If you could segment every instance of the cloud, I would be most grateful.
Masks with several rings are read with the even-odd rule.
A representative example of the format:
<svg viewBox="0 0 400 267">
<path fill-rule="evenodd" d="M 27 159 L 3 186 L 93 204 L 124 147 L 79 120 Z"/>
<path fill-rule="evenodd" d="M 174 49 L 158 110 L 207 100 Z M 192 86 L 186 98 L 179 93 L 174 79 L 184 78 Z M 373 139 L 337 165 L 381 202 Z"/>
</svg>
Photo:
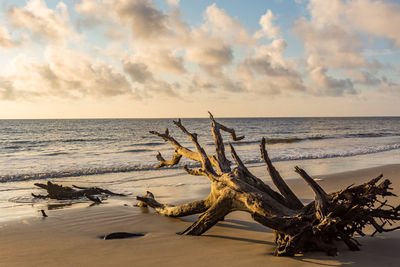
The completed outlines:
<svg viewBox="0 0 400 267">
<path fill-rule="evenodd" d="M 239 20 L 228 15 L 225 10 L 218 8 L 215 3 L 209 6 L 208 6 L 204 13 L 205 23 L 200 27 L 203 31 L 214 37 L 218 37 L 227 41 L 234 42 L 237 44 L 250 44 L 255 43 L 251 36 L 247 32 Z"/>
<path fill-rule="evenodd" d="M 198 47 L 193 47 L 186 50 L 186 55 L 189 60 L 197 63 L 205 68 L 210 67 L 219 67 L 231 63 L 233 56 L 232 48 L 230 46 L 221 44 L 222 45 L 218 45 L 212 42 L 208 43 Z"/>
<path fill-rule="evenodd" d="M 137 58 L 134 57 L 130 59 L 123 62 L 123 67 L 124 71 L 128 74 L 132 81 L 140 84 L 141 89 L 141 93 L 143 97 L 151 97 L 154 95 L 166 95 L 172 97 L 178 97 L 179 95 L 178 90 L 180 86 L 179 83 L 168 83 L 155 77 L 149 70 L 149 67 L 144 63 L 139 61 Z"/>
<path fill-rule="evenodd" d="M 354 84 L 363 85 L 367 83 L 376 84 L 377 82 L 370 74 L 368 78 L 365 73 L 376 72 L 386 66 L 375 59 L 369 59 L 364 52 L 367 45 L 365 41 L 366 33 L 370 39 L 376 37 L 385 37 L 397 42 L 399 36 L 395 26 L 399 18 L 400 5 L 387 2 L 364 0 L 351 1 L 337 0 L 329 1 L 311 0 L 307 7 L 310 13 L 309 19 L 304 17 L 297 19 L 294 25 L 294 30 L 304 44 L 307 70 L 313 83 L 309 85 L 319 95 L 341 95 L 345 93 L 353 94 L 357 92 L 354 88 Z M 327 73 L 331 69 L 345 78 L 343 79 L 331 78 Z M 348 74 L 360 72 L 354 76 Z"/>
<path fill-rule="evenodd" d="M 14 88 L 11 82 L 8 80 L 2 77 L 0 77 L 0 100 L 13 100 L 15 99 L 14 92 Z"/>
<path fill-rule="evenodd" d="M 244 65 L 255 73 L 262 75 L 274 77 L 272 76 L 285 76 L 287 77 L 292 76 L 296 76 L 297 72 L 282 65 L 277 64 L 273 64 L 275 63 L 271 57 L 272 56 L 266 55 L 262 55 L 264 56 L 258 56 L 245 59 L 244 64 L 243 62 Z"/>
<path fill-rule="evenodd" d="M 84 54 L 74 51 L 66 49 L 63 50 L 58 47 L 49 47 L 47 50 L 45 55 L 48 63 L 48 68 L 51 73 L 47 78 L 48 81 L 59 83 L 59 88 L 65 91 L 74 92 L 85 95 L 104 96 L 113 96 L 122 94 L 131 93 L 131 89 L 130 85 L 124 76 L 109 65 L 98 59 L 94 59 Z M 43 74 L 42 78 L 46 78 Z"/>
<path fill-rule="evenodd" d="M 297 65 L 292 61 L 283 59 L 283 53 L 287 47 L 286 40 L 278 39 L 273 41 L 270 45 L 262 45 L 258 47 L 253 55 L 244 58 L 242 62 L 240 63 L 236 72 L 236 76 L 240 77 L 243 84 L 246 84 L 247 90 L 251 92 L 259 92 L 263 93 L 267 92 L 273 94 L 278 94 L 285 91 L 304 91 L 305 89 L 301 76 L 297 69 Z"/>
<path fill-rule="evenodd" d="M 356 0 L 352 1 L 346 0 L 334 0 L 330 1 L 316 0 L 311 0 L 308 6 L 311 14 L 312 20 L 317 27 L 330 24 L 342 26 L 350 31 L 355 31 L 374 36 L 387 38 L 393 40 L 397 46 L 400 46 L 400 34 L 397 27 L 400 23 L 400 4 L 395 2 L 387 1 L 363 0 Z"/>
<path fill-rule="evenodd" d="M 26 98 L 25 93 L 33 97 L 54 96 L 72 98 L 79 98 L 88 96 L 101 97 L 105 97 L 121 95 L 131 95 L 133 98 L 137 96 L 135 91 L 125 77 L 125 76 L 100 60 L 91 58 L 84 54 L 64 48 L 51 46 L 45 50 L 45 62 L 39 62 L 38 60 L 22 56 L 17 57 L 11 64 L 11 71 L 9 75 L 1 77 L 2 83 L 2 92 L 3 98 Z"/>
<path fill-rule="evenodd" d="M 280 27 L 276 26 L 273 25 L 273 21 L 277 19 L 277 17 L 273 15 L 272 11 L 268 9 L 266 13 L 262 15 L 259 21 L 259 23 L 261 26 L 261 30 L 257 31 L 254 36 L 257 38 L 268 37 L 266 38 L 274 39 L 279 37 L 281 33 L 280 32 Z"/>
<path fill-rule="evenodd" d="M 20 42 L 12 39 L 10 35 L 9 34 L 8 29 L 4 26 L 0 25 L 0 47 L 5 48 L 12 48 L 16 47 L 20 45 Z"/>
<path fill-rule="evenodd" d="M 121 30 L 122 25 L 114 18 L 114 13 L 112 7 L 114 6 L 112 2 L 108 1 L 88 0 L 80 0 L 75 3 L 74 7 L 76 12 L 80 15 L 77 19 L 77 25 L 80 30 L 83 28 L 106 27 L 106 35 L 108 39 L 114 40 L 118 40 L 123 39 L 124 34 Z"/>
<path fill-rule="evenodd" d="M 166 0 L 166 3 L 171 6 L 174 7 L 178 7 L 180 2 L 180 0 Z"/>
<path fill-rule="evenodd" d="M 111 39 L 120 39 L 125 34 L 121 28 L 126 27 L 129 29 L 135 42 L 146 42 L 150 40 L 155 40 L 168 35 L 171 29 L 168 23 L 168 16 L 156 8 L 151 0 L 81 0 L 75 4 L 75 10 L 82 16 L 80 19 L 80 25 L 88 27 L 101 26 L 106 26 L 107 30 L 107 36 Z"/>
<path fill-rule="evenodd" d="M 115 9 L 120 19 L 128 25 L 132 31 L 134 38 L 145 39 L 149 39 L 158 37 L 167 33 L 168 32 L 167 21 L 167 17 L 153 5 L 152 1 L 148 0 L 138 0 L 134 1 L 126 0 L 121 1 L 114 1 Z"/>
<path fill-rule="evenodd" d="M 350 32 L 344 27 L 340 25 L 334 25 L 330 24 L 318 27 L 314 22 L 303 18 L 296 21 L 295 27 L 295 31 L 304 42 L 306 52 L 309 56 L 308 63 L 311 67 L 317 66 L 321 64 L 335 68 L 349 68 L 368 67 L 369 63 L 361 54 L 363 46 L 361 37 L 357 34 Z"/>
<path fill-rule="evenodd" d="M 73 29 L 70 23 L 67 7 L 63 2 L 59 2 L 54 10 L 48 8 L 43 0 L 30 0 L 25 7 L 11 7 L 8 11 L 8 17 L 11 23 L 14 27 L 27 30 L 36 36 L 43 37 L 49 41 L 60 43 L 65 43 L 69 40 L 76 40 L 80 37 Z"/>
<path fill-rule="evenodd" d="M 400 23 L 400 4 L 394 2 L 384 1 L 358 0 L 356 1 L 346 1 L 344 8 L 346 16 L 351 23 L 352 27 L 359 29 L 364 32 L 375 36 L 388 38 L 394 41 L 398 47 L 400 44 L 400 32 L 398 26 Z"/>
<path fill-rule="evenodd" d="M 385 76 L 383 76 L 379 87 L 382 92 L 391 94 L 392 95 L 400 95 L 400 84 L 396 82 L 390 80 Z"/>
<path fill-rule="evenodd" d="M 105 2 L 102 3 L 96 0 L 83 0 L 76 2 L 75 7 L 76 12 L 80 14 L 85 16 L 85 21 L 92 25 L 89 26 L 93 26 L 96 24 L 101 23 L 109 19 L 111 14 L 110 11 L 109 6 L 105 4 Z"/>
<path fill-rule="evenodd" d="M 152 73 L 149 71 L 147 66 L 143 63 L 126 61 L 123 65 L 124 71 L 131 77 L 132 81 L 144 84 L 148 81 L 150 80 L 154 80 Z"/>
<path fill-rule="evenodd" d="M 365 71 L 355 71 L 351 73 L 353 77 L 356 82 L 367 86 L 376 86 L 380 84 L 381 84 L 381 80 L 374 75 L 369 72 Z"/>
<path fill-rule="evenodd" d="M 384 80 L 382 73 L 387 66 L 366 53 L 366 46 L 373 46 L 366 42 L 366 37 L 385 37 L 397 45 L 398 34 L 390 23 L 396 23 L 398 15 L 388 9 L 398 10 L 397 4 L 364 0 L 347 1 L 343 0 L 324 1 L 311 0 L 307 7 L 309 14 L 296 20 L 292 28 L 304 45 L 304 54 L 291 57 L 293 50 L 284 38 L 277 21 L 281 16 L 268 10 L 260 17 L 258 29 L 247 30 L 238 18 L 231 16 L 216 4 L 209 5 L 204 11 L 202 21 L 190 25 L 185 20 L 177 0 L 166 0 L 168 7 L 158 7 L 150 0 L 83 0 L 74 2 L 75 12 L 71 19 L 66 5 L 60 1 L 55 9 L 48 8 L 44 0 L 31 0 L 23 7 L 12 6 L 8 11 L 10 22 L 17 35 L 25 32 L 48 41 L 43 44 L 44 52 L 35 59 L 25 56 L 18 57 L 12 64 L 15 70 L 1 77 L 1 97 L 11 99 L 22 97 L 21 91 L 31 92 L 33 96 L 84 97 L 88 96 L 101 97 L 124 95 L 140 98 L 154 97 L 159 95 L 181 97 L 186 93 L 205 91 L 215 93 L 225 92 L 284 95 L 304 92 L 321 96 L 344 96 L 358 93 L 362 88 L 372 85 L 394 91 L 396 87 L 396 81 Z M 10 47 L 20 44 L 10 36 L 6 28 L 0 26 L 0 47 Z M 373 20 L 364 20 L 362 14 L 377 16 L 385 11 L 392 15 L 373 24 Z M 74 25 L 79 27 L 81 35 L 75 32 Z M 100 40 L 96 47 L 90 42 Z M 70 40 L 86 41 L 77 44 Z M 100 32 L 107 38 L 98 38 Z M 380 33 L 377 28 L 386 26 Z M 96 27 L 94 36 L 91 27 Z"/>
<path fill-rule="evenodd" d="M 174 52 L 169 49 L 159 48 L 152 48 L 148 49 L 144 48 L 138 48 L 135 55 L 136 58 L 140 58 L 140 60 L 144 62 L 148 65 L 152 72 L 159 73 L 166 73 L 176 75 L 184 74 L 186 71 L 184 64 L 184 60 L 182 56 L 175 55 Z"/>
<path fill-rule="evenodd" d="M 215 92 L 215 89 L 217 89 L 217 85 L 206 78 L 202 75 L 200 75 L 192 74 L 188 79 L 188 81 L 186 81 L 186 86 L 187 90 L 191 93 L 198 92 Z"/>
<path fill-rule="evenodd" d="M 179 36 L 178 42 L 182 47 L 185 52 L 186 59 L 190 62 L 195 63 L 208 75 L 214 76 L 214 77 L 222 75 L 223 68 L 231 65 L 234 59 L 234 55 L 233 51 L 234 47 L 254 43 L 251 36 L 246 31 L 237 19 L 231 17 L 222 9 L 218 8 L 216 4 L 212 4 L 204 11 L 204 23 L 197 28 L 193 28 Z"/>
<path fill-rule="evenodd" d="M 311 16 L 310 19 L 301 18 L 295 22 L 295 30 L 304 41 L 307 49 L 318 50 L 318 43 L 321 53 L 329 51 L 340 53 L 342 57 L 339 61 L 345 62 L 345 58 L 349 57 L 350 66 L 364 66 L 368 63 L 361 57 L 360 52 L 364 47 L 362 35 L 368 34 L 370 38 L 373 37 L 382 37 L 391 39 L 400 47 L 400 33 L 397 26 L 400 24 L 400 4 L 387 1 L 357 0 L 353 1 L 339 0 L 326 1 L 322 0 L 311 0 L 308 7 Z"/>
<path fill-rule="evenodd" d="M 310 72 L 311 79 L 315 87 L 315 92 L 317 95 L 330 96 L 341 96 L 345 94 L 357 94 L 350 79 L 337 79 L 332 77 L 327 74 L 327 70 L 322 67 L 316 67 Z"/>
<path fill-rule="evenodd" d="M 377 73 L 372 73 L 365 71 L 355 71 L 351 73 L 353 77 L 355 82 L 364 86 L 371 87 L 374 89 L 378 89 L 380 92 L 389 94 L 394 95 L 400 95 L 400 85 L 398 82 L 394 81 L 391 79 L 387 78 L 387 76 L 383 75 L 379 78 Z"/>
<path fill-rule="evenodd" d="M 137 18 L 141 22 L 134 26 L 157 24 L 157 31 L 150 28 L 146 29 L 149 35 L 140 34 L 133 29 L 131 42 L 134 53 L 121 58 L 124 65 L 124 69 L 133 81 L 139 81 L 146 85 L 146 90 L 150 90 L 155 81 L 159 84 L 163 79 L 163 74 L 169 74 L 168 82 L 171 86 L 168 90 L 172 91 L 180 89 L 173 84 L 177 82 L 183 87 L 187 87 L 189 91 L 195 91 L 195 87 L 205 90 L 215 91 L 220 90 L 232 92 L 245 92 L 262 91 L 266 88 L 276 94 L 286 91 L 300 91 L 305 89 L 295 63 L 282 57 L 287 45 L 283 39 L 274 40 L 268 45 L 261 45 L 259 40 L 247 31 L 238 19 L 232 17 L 224 10 L 213 4 L 207 7 L 203 15 L 204 21 L 198 27 L 190 26 L 183 20 L 179 7 L 175 5 L 172 10 L 163 12 L 147 1 L 142 0 L 119 3 L 111 1 L 98 1 L 97 4 L 104 6 L 99 9 L 103 17 L 103 24 L 113 18 L 109 26 L 116 24 L 125 25 L 131 29 L 134 25 L 128 22 Z M 280 37 L 280 28 L 273 25 L 274 16 L 270 10 L 265 15 L 260 20 L 261 29 L 259 34 L 273 38 Z M 76 6 L 78 11 L 90 16 L 89 11 L 93 1 L 85 0 Z M 249 68 L 250 75 L 231 75 L 244 67 Z M 242 48 L 246 55 L 244 60 L 239 58 L 235 61 L 235 52 Z M 127 19 L 121 10 L 132 10 Z M 193 78 L 201 75 L 205 76 L 206 82 Z M 199 67 L 202 72 L 197 72 L 194 65 Z M 189 68 L 192 73 L 187 73 Z M 251 79 L 258 80 L 254 83 Z"/>
</svg>

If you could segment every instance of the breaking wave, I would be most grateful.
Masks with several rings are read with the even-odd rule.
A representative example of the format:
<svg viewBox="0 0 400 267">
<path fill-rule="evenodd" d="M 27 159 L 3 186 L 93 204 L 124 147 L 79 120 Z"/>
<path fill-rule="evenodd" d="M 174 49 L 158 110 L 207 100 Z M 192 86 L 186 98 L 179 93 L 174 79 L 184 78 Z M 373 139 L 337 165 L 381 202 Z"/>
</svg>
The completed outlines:
<svg viewBox="0 0 400 267">
<path fill-rule="evenodd" d="M 137 171 L 156 170 L 155 165 L 141 164 L 142 165 L 108 167 L 102 168 L 88 168 L 58 171 L 43 172 L 37 173 L 32 173 L 1 175 L 0 178 L 0 183 L 15 181 L 19 181 L 34 180 L 54 178 L 72 177 L 104 174 L 111 173 L 132 172 Z M 399 149 L 400 149 L 400 144 L 393 144 L 389 145 L 385 145 L 370 147 L 363 147 L 350 151 L 339 152 L 331 151 L 326 151 L 320 152 L 316 151 L 296 153 L 288 153 L 284 155 L 277 155 L 275 156 L 271 155 L 272 161 L 284 161 L 297 160 L 318 159 L 342 157 L 346 157 L 376 153 Z M 259 158 L 249 158 L 243 157 L 243 162 L 248 164 L 255 163 L 260 163 L 263 161 Z M 180 165 L 168 167 L 172 169 L 181 168 L 184 164 L 190 167 L 195 167 L 200 166 L 196 163 L 190 163 L 185 162 Z M 131 152 L 130 150 L 125 152 Z"/>
</svg>

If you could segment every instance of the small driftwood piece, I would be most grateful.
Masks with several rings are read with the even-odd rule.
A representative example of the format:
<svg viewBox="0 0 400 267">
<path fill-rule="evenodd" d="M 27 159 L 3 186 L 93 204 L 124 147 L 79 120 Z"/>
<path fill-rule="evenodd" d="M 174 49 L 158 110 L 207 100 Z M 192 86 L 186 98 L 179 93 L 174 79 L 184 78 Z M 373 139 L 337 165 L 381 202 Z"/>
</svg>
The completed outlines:
<svg viewBox="0 0 400 267">
<path fill-rule="evenodd" d="M 174 121 L 175 125 L 185 133 L 195 146 L 196 152 L 184 147 L 170 135 L 168 129 L 163 133 L 153 131 L 149 132 L 160 137 L 171 144 L 175 151 L 172 160 L 166 161 L 161 154 L 156 155 L 159 162 L 158 167 L 178 164 L 182 156 L 202 164 L 198 169 L 183 168 L 188 174 L 204 176 L 211 181 L 211 191 L 207 198 L 177 206 L 159 203 L 150 191 L 144 196 L 138 196 L 139 206 L 147 205 L 153 208 L 160 214 L 172 217 L 179 217 L 195 214 L 199 214 L 198 220 L 180 234 L 193 235 L 201 235 L 211 228 L 231 212 L 239 210 L 250 213 L 253 219 L 259 223 L 273 230 L 275 234 L 275 256 L 291 256 L 309 251 L 324 251 L 329 255 L 337 255 L 337 248 L 334 241 L 343 241 L 350 250 L 359 250 L 359 244 L 354 238 L 355 234 L 364 235 L 363 228 L 370 224 L 379 233 L 396 230 L 400 227 L 385 228 L 385 226 L 400 220 L 400 205 L 396 207 L 390 205 L 379 199 L 388 196 L 395 196 L 390 191 L 390 180 L 382 180 L 382 175 L 366 183 L 356 186 L 350 186 L 340 191 L 327 194 L 320 185 L 301 168 L 295 166 L 295 171 L 301 176 L 316 195 L 313 202 L 304 205 L 289 187 L 272 164 L 265 147 L 266 141 L 262 139 L 260 147 L 261 156 L 267 165 L 267 169 L 278 191 L 272 188 L 250 172 L 237 154 L 232 144 L 229 144 L 232 157 L 237 166 L 232 168 L 231 163 L 226 156 L 221 130 L 230 133 L 234 142 L 245 137 L 237 137 L 235 131 L 218 123 L 210 113 L 216 153 L 208 156 L 198 141 L 196 134 L 190 132 L 185 128 L 180 120 Z"/>
<path fill-rule="evenodd" d="M 84 197 L 96 203 L 101 203 L 99 196 L 126 196 L 123 194 L 118 194 L 105 189 L 100 188 L 96 187 L 82 187 L 73 185 L 72 187 L 62 186 L 48 181 L 47 184 L 39 183 L 35 183 L 34 185 L 46 190 L 48 194 L 46 195 L 37 195 L 32 193 L 32 196 L 36 198 L 47 198 L 61 200 L 67 200 L 76 199 Z"/>
<path fill-rule="evenodd" d="M 41 211 L 42 217 L 48 217 L 48 216 L 43 209 L 39 210 Z"/>
</svg>

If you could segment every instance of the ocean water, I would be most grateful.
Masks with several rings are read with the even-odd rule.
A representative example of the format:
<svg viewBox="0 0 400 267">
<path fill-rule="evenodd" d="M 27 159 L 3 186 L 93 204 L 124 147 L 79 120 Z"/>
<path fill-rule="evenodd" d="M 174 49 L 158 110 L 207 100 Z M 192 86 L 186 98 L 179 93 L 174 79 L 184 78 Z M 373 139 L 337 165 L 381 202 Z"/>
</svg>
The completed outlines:
<svg viewBox="0 0 400 267">
<path fill-rule="evenodd" d="M 195 149 L 183 133 L 173 125 L 172 119 L 76 119 L 62 120 L 0 120 L 0 183 L 57 178 L 77 177 L 98 174 L 147 171 L 152 170 L 157 163 L 155 156 L 159 150 L 166 159 L 174 153 L 171 146 L 160 138 L 149 133 L 152 130 L 163 132 L 168 127 L 171 134 L 183 145 Z M 365 155 L 373 158 L 378 153 L 389 152 L 394 164 L 400 157 L 400 117 L 361 117 L 359 118 L 226 118 L 216 119 L 221 123 L 235 129 L 238 135 L 245 135 L 245 139 L 233 143 L 242 160 L 249 165 L 261 163 L 259 144 L 262 137 L 267 139 L 267 148 L 273 162 L 294 161 L 316 159 L 343 159 Z M 213 139 L 210 129 L 211 123 L 209 119 L 182 119 L 183 123 L 189 131 L 198 133 L 200 142 L 208 153 L 213 153 L 214 149 Z M 196 163 L 183 159 L 182 164 L 196 165 Z M 226 133 L 224 141 L 229 141 L 229 135 Z"/>
</svg>

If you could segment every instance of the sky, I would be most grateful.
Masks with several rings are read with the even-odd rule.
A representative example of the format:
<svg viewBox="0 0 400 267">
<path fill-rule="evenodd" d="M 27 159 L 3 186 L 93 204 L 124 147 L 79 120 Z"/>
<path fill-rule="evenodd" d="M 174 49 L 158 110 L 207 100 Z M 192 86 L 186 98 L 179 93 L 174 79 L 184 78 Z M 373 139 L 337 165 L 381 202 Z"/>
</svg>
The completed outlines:
<svg viewBox="0 0 400 267">
<path fill-rule="evenodd" d="M 82 0 L 48 1 L 42 0 L 14 1 L 0 1 L 0 119 L 81 118 L 147 118 L 206 117 L 209 110 L 217 117 L 384 116 L 400 116 L 400 5 L 400 1 L 351 0 L 248 0 Z"/>
</svg>

